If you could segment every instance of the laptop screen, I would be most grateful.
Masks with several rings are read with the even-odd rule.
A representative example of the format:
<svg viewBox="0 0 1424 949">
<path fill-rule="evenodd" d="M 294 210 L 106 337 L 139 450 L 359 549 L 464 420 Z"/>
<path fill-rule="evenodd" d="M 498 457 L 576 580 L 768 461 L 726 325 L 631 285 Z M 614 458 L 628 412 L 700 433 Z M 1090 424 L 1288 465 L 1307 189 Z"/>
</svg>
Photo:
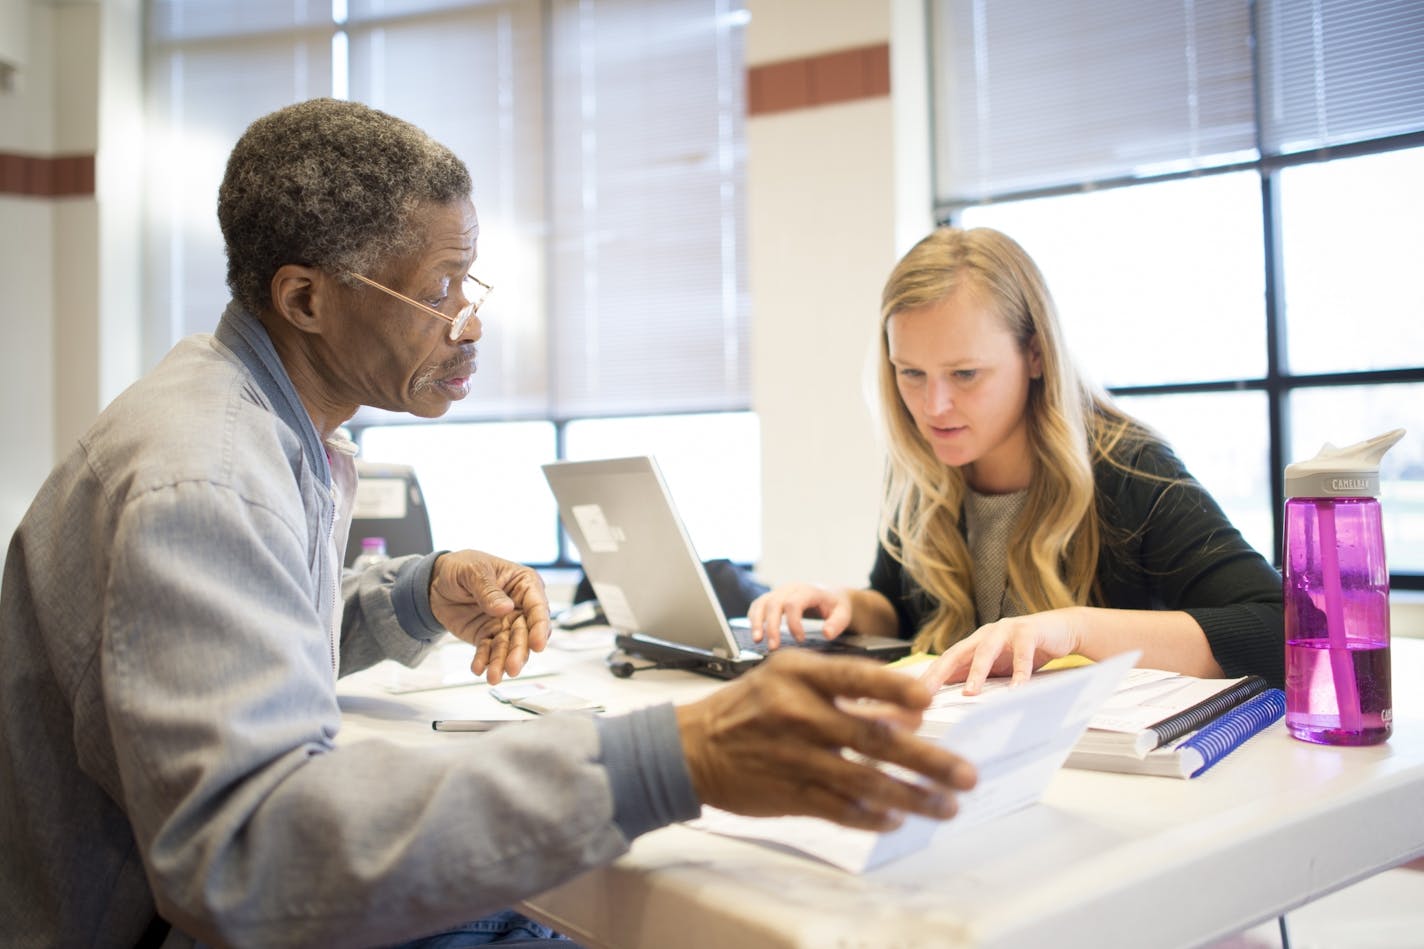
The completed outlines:
<svg viewBox="0 0 1424 949">
<path fill-rule="evenodd" d="M 543 470 L 558 504 L 562 522 L 580 552 L 584 569 L 611 626 L 713 655 L 731 658 L 740 652 L 704 570 L 653 458 L 639 457 L 545 464 Z"/>
</svg>

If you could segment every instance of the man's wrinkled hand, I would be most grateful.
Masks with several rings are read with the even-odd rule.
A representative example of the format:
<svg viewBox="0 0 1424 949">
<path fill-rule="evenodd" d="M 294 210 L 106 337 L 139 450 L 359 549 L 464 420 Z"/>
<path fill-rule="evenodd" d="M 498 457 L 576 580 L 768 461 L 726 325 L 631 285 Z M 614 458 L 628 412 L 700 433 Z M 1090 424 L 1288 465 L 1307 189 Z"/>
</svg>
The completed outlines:
<svg viewBox="0 0 1424 949">
<path fill-rule="evenodd" d="M 921 682 L 868 660 L 789 651 L 771 656 L 756 669 L 703 700 L 677 708 L 683 747 L 694 785 L 703 802 L 730 811 L 757 816 L 793 814 L 822 817 L 852 827 L 881 831 L 895 828 L 910 813 L 945 819 L 956 813 L 955 793 L 972 788 L 977 778 L 971 763 L 914 735 L 913 730 L 932 696 Z M 876 766 L 877 761 L 914 772 L 903 777 Z M 866 714 L 880 702 L 892 712 Z M 871 700 L 853 712 L 841 706 Z"/>
<path fill-rule="evenodd" d="M 542 578 L 530 567 L 477 551 L 465 550 L 443 554 L 436 559 L 430 586 L 430 605 L 437 620 L 456 637 L 475 646 L 475 655 L 470 667 L 476 676 L 484 675 L 491 684 L 498 683 L 506 675 L 517 675 L 525 665 L 530 651 L 543 651 L 550 634 L 550 613 Z"/>
</svg>

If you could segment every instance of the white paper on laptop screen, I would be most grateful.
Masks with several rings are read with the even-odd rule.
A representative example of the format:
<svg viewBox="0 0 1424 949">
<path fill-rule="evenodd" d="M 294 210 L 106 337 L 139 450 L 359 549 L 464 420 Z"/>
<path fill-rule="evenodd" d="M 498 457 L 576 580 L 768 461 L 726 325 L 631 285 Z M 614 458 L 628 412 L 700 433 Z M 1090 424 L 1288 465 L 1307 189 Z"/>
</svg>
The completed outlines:
<svg viewBox="0 0 1424 949">
<path fill-rule="evenodd" d="M 597 504 L 581 504 L 570 507 L 590 553 L 614 553 L 618 552 L 622 531 L 610 525 L 601 506 Z"/>
<path fill-rule="evenodd" d="M 641 628 L 630 604 L 621 587 L 606 583 L 591 582 L 595 596 L 604 613 L 609 625 L 635 631 Z"/>
</svg>

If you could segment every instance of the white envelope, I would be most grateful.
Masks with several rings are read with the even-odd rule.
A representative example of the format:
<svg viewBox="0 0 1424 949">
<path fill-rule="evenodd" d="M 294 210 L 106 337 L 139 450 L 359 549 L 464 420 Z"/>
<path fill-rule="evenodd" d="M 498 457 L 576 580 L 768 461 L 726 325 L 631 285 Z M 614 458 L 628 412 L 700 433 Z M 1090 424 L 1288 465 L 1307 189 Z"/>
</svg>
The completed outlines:
<svg viewBox="0 0 1424 949">
<path fill-rule="evenodd" d="M 847 828 L 822 819 L 809 817 L 748 818 L 705 805 L 701 816 L 686 826 L 720 834 L 788 846 L 856 874 L 925 847 L 936 833 L 939 840 L 1037 802 L 1100 706 L 1113 694 L 1140 655 L 1135 651 L 1083 667 L 1034 678 L 1021 687 L 999 689 L 976 704 L 934 740 L 973 762 L 980 773 L 976 788 L 958 796 L 959 812 L 946 823 L 912 814 L 897 830 L 881 833 Z"/>
</svg>

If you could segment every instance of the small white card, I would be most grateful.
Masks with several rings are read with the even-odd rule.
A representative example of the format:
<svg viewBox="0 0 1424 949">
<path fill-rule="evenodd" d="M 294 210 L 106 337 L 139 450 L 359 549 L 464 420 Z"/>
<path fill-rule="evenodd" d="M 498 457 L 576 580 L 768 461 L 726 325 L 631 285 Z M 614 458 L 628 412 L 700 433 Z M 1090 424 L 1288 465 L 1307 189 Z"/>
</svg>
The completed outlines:
<svg viewBox="0 0 1424 949">
<path fill-rule="evenodd" d="M 372 519 L 403 519 L 407 513 L 406 481 L 398 478 L 365 477 L 358 482 L 353 503 L 353 518 Z"/>
</svg>

